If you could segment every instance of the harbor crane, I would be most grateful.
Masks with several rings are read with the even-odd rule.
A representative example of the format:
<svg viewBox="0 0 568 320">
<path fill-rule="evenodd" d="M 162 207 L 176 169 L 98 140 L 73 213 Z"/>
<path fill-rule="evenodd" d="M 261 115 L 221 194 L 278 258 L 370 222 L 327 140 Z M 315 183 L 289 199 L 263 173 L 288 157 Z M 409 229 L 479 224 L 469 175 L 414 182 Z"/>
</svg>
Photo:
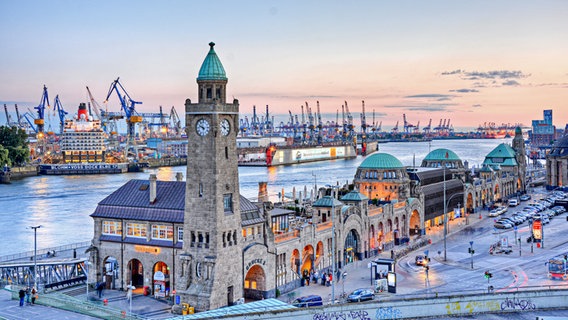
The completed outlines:
<svg viewBox="0 0 568 320">
<path fill-rule="evenodd" d="M 22 119 L 19 112 L 18 107 L 17 103 L 16 105 L 15 103 L 15 110 L 17 118 L 17 122 L 18 126 L 23 127 Z"/>
<path fill-rule="evenodd" d="M 172 106 L 170 113 L 170 120 L 171 126 L 174 130 L 176 137 L 177 137 L 181 136 L 182 132 L 182 126 L 180 118 L 174 106 Z"/>
<path fill-rule="evenodd" d="M 314 136 L 315 126 L 314 121 L 314 117 L 310 108 L 307 101 L 305 103 L 306 107 L 306 111 L 308 116 L 308 128 L 310 132 L 309 139 L 311 144 L 313 142 Z"/>
<path fill-rule="evenodd" d="M 365 107 L 365 103 L 363 99 L 362 102 L 362 111 L 360 115 L 361 122 L 362 136 L 362 142 L 365 142 L 366 140 L 367 128 L 366 120 Z"/>
<path fill-rule="evenodd" d="M 391 131 L 392 131 L 392 134 L 396 134 L 398 133 L 398 129 L 399 121 L 397 120 L 395 127 L 393 127 Z"/>
<path fill-rule="evenodd" d="M 47 87 L 44 84 L 43 90 L 42 97 L 39 105 L 33 108 L 37 110 L 37 116 L 34 120 L 34 123 L 37 127 L 33 130 L 41 136 L 39 137 L 43 136 L 45 122 L 44 117 L 46 105 L 49 110 L 50 107 Z"/>
<path fill-rule="evenodd" d="M 420 120 L 416 123 L 418 124 L 414 127 L 413 132 L 415 134 L 419 134 L 420 130 Z"/>
<path fill-rule="evenodd" d="M 138 115 L 135 109 L 135 104 L 142 104 L 142 102 L 137 101 L 133 100 L 123 86 L 119 81 L 118 77 L 111 85 L 110 87 L 104 103 L 108 103 L 108 100 L 113 92 L 116 92 L 121 104 L 122 109 L 126 116 L 127 128 L 127 134 L 129 142 L 132 142 L 135 134 L 135 124 L 142 122 L 142 116 Z"/>
<path fill-rule="evenodd" d="M 430 117 L 428 125 L 423 128 L 424 135 L 425 134 L 429 134 L 431 129 L 432 120 Z"/>
<path fill-rule="evenodd" d="M 347 125 L 348 133 L 348 137 L 351 138 L 354 136 L 354 131 L 353 118 L 349 110 L 348 106 L 347 101 L 343 101 L 345 102 L 345 110 L 347 118 Z"/>
<path fill-rule="evenodd" d="M 254 135 L 258 135 L 259 134 L 260 126 L 260 122 L 256 112 L 256 107 L 257 106 L 253 105 L 253 113 L 251 121 L 250 126 Z"/>
<path fill-rule="evenodd" d="M 69 113 L 64 110 L 64 109 L 59 98 L 59 95 L 56 95 L 54 102 L 54 107 L 57 112 L 59 118 L 60 130 L 60 134 L 62 134 L 64 130 L 65 122 L 65 116 Z"/>
<path fill-rule="evenodd" d="M 8 112 L 7 106 L 8 105 L 4 104 L 4 108 L 6 116 L 6 122 L 7 126 L 11 127 L 12 126 L 17 126 L 17 123 L 13 122 L 12 119 L 11 115 Z"/>
<path fill-rule="evenodd" d="M 403 115 L 403 128 L 405 133 L 411 133 L 409 132 L 415 128 L 415 126 L 414 125 L 409 123 L 406 119 L 406 115 L 404 113 Z"/>
<path fill-rule="evenodd" d="M 302 143 L 305 143 L 307 138 L 307 131 L 305 119 L 304 107 L 305 106 L 301 105 L 301 114 L 302 138 Z"/>
<path fill-rule="evenodd" d="M 316 101 L 317 105 L 317 127 L 318 129 L 317 142 L 319 146 L 322 142 L 322 135 L 323 127 L 320 109 L 319 101 Z"/>
</svg>

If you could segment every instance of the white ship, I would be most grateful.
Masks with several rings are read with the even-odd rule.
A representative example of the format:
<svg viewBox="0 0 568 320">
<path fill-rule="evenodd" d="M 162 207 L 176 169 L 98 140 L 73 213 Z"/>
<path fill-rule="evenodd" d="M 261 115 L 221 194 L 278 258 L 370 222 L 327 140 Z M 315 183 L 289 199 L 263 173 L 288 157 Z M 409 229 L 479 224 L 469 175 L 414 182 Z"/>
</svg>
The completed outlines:
<svg viewBox="0 0 568 320">
<path fill-rule="evenodd" d="M 82 103 L 79 106 L 77 115 L 72 119 L 65 120 L 64 130 L 61 136 L 61 140 L 60 145 L 63 163 L 53 164 L 41 164 L 39 169 L 40 174 L 55 175 L 86 174 L 117 173 L 123 173 L 128 171 L 128 164 L 124 162 L 117 162 L 109 160 L 106 153 L 105 134 L 102 128 L 100 120 L 89 118 L 86 104 Z"/>
</svg>

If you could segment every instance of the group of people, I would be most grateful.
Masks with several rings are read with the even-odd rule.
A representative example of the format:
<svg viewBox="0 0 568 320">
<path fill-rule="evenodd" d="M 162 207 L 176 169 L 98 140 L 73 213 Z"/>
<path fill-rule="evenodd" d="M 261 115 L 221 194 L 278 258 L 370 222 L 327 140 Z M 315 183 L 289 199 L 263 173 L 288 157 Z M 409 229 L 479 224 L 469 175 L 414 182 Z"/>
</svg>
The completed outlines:
<svg viewBox="0 0 568 320">
<path fill-rule="evenodd" d="M 322 272 L 321 274 L 317 271 L 315 271 L 311 270 L 308 274 L 308 270 L 304 270 L 303 275 L 303 279 L 305 284 L 309 286 L 310 282 L 310 280 L 315 284 L 319 283 L 320 281 L 321 285 L 329 286 L 331 285 L 333 280 L 333 276 L 331 272 Z"/>
<path fill-rule="evenodd" d="M 20 289 L 19 294 L 19 303 L 20 307 L 22 307 L 26 304 L 31 305 L 29 304 L 34 305 L 38 295 L 37 291 L 35 287 L 29 288 L 31 287 L 27 287 L 24 289 L 25 288 Z"/>
</svg>

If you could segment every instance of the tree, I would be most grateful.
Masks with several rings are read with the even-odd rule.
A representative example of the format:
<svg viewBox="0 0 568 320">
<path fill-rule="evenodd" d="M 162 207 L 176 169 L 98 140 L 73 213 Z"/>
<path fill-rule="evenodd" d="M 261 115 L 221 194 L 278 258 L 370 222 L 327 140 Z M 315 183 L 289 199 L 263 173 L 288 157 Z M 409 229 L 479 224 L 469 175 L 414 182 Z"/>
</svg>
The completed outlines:
<svg viewBox="0 0 568 320">
<path fill-rule="evenodd" d="M 0 167 L 4 167 L 4 165 L 6 165 L 11 166 L 11 162 L 9 156 L 9 151 L 1 145 L 0 146 Z"/>
<path fill-rule="evenodd" d="M 27 139 L 28 137 L 25 131 L 14 126 L 12 127 L 0 126 L 0 153 L 2 152 L 1 150 L 8 150 L 8 158 L 9 162 L 2 163 L 2 165 L 6 164 L 11 165 L 22 165 L 26 163 L 29 158 L 30 153 Z M 2 155 L 0 154 L 0 164 L 2 161 Z"/>
</svg>

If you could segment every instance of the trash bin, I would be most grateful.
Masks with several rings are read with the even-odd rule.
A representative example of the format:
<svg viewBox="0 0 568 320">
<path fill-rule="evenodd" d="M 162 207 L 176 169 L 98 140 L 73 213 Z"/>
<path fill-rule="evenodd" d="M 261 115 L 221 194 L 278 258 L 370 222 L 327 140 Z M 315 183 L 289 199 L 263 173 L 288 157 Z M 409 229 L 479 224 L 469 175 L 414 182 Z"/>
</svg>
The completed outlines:
<svg viewBox="0 0 568 320">
<path fill-rule="evenodd" d="M 190 306 L 188 303 L 184 303 L 180 304 L 182 305 L 182 315 L 187 315 L 189 314 L 189 310 Z"/>
<path fill-rule="evenodd" d="M 175 297 L 175 304 L 178 304 L 179 306 L 180 302 L 180 297 L 181 296 L 177 295 Z"/>
<path fill-rule="evenodd" d="M 150 293 L 150 291 L 149 286 L 144 286 L 143 288 L 143 292 L 144 296 L 148 296 Z"/>
<path fill-rule="evenodd" d="M 194 309 L 195 308 L 190 306 L 188 309 L 188 314 L 194 314 L 195 313 Z"/>
</svg>

